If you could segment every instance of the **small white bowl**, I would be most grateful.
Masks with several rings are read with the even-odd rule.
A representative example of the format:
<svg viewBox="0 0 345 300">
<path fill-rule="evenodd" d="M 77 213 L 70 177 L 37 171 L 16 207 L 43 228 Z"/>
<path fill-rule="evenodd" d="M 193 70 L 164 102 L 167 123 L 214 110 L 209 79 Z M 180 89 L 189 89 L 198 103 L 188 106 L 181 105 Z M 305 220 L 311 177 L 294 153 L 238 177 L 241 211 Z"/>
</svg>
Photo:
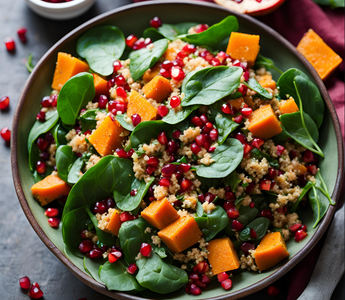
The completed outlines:
<svg viewBox="0 0 345 300">
<path fill-rule="evenodd" d="M 27 5 L 36 13 L 41 16 L 51 19 L 58 20 L 65 20 L 73 18 L 79 16 L 85 12 L 94 4 L 95 0 L 74 0 L 67 2 L 57 3 L 53 3 L 47 2 L 40 0 L 26 0 Z"/>
</svg>

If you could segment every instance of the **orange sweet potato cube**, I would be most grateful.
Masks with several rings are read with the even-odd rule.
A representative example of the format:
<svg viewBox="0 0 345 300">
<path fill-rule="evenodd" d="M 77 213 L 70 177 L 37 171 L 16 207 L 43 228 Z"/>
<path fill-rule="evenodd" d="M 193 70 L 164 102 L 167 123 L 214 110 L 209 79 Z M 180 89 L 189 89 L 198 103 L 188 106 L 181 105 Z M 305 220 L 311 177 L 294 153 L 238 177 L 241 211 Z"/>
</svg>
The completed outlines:
<svg viewBox="0 0 345 300">
<path fill-rule="evenodd" d="M 113 119 L 111 116 L 107 116 L 102 122 L 98 128 L 89 136 L 89 141 L 94 147 L 101 156 L 105 156 L 111 154 L 116 149 L 121 147 L 122 142 L 125 136 L 124 135 L 125 129 L 119 124 L 117 120 Z"/>
<path fill-rule="evenodd" d="M 109 95 L 109 89 L 107 80 L 103 79 L 102 77 L 97 74 L 93 73 L 94 83 L 96 94 L 97 96 L 102 95 Z"/>
<path fill-rule="evenodd" d="M 161 102 L 167 98 L 168 96 L 172 91 L 171 85 L 169 80 L 161 76 L 155 76 L 152 80 L 145 85 L 142 89 L 143 92 L 148 99 L 151 98 L 155 100 L 157 102 Z"/>
<path fill-rule="evenodd" d="M 289 252 L 287 250 L 285 242 L 280 232 L 273 232 L 265 235 L 258 246 L 255 250 L 254 254 L 255 256 L 255 260 L 256 264 L 260 271 L 266 270 L 272 267 L 278 263 L 285 258 L 289 256 Z"/>
<path fill-rule="evenodd" d="M 199 228 L 196 222 L 192 216 L 184 216 L 180 217 L 172 223 L 160 231 L 159 230 L 158 235 L 162 241 L 166 244 L 171 251 L 176 252 L 180 252 L 190 247 L 195 244 L 201 239 L 202 233 Z"/>
<path fill-rule="evenodd" d="M 226 53 L 231 56 L 232 59 L 236 59 L 238 60 L 247 62 L 249 66 L 254 65 L 255 61 L 260 49 L 259 43 L 260 37 L 259 35 L 246 34 L 237 32 L 232 32 L 230 36 L 229 42 L 227 48 Z"/>
<path fill-rule="evenodd" d="M 339 66 L 343 59 L 329 47 L 322 39 L 322 38 L 311 29 L 309 30 L 303 37 L 298 44 L 297 49 L 313 66 L 316 70 L 323 81 Z"/>
<path fill-rule="evenodd" d="M 130 117 L 134 114 L 139 114 L 141 118 L 141 121 L 149 121 L 155 118 L 157 114 L 157 109 L 150 104 L 146 99 L 137 92 L 134 90 L 132 90 L 128 98 L 128 104 L 127 113 L 128 117 Z"/>
<path fill-rule="evenodd" d="M 284 101 L 283 100 L 279 106 L 279 109 L 281 113 L 281 114 L 292 113 L 299 111 L 299 109 L 296 103 L 292 97 L 291 96 L 288 100 Z"/>
<path fill-rule="evenodd" d="M 77 74 L 82 72 L 86 72 L 90 69 L 89 68 L 88 64 L 74 57 L 73 57 L 69 54 L 61 52 L 59 52 L 58 55 L 56 66 L 53 79 L 52 85 L 52 89 L 60 91 L 60 90 L 65 83 L 72 77 Z"/>
<path fill-rule="evenodd" d="M 144 74 L 143 77 L 144 82 L 146 82 L 146 83 L 150 81 L 156 76 L 159 74 L 161 68 L 161 64 L 160 63 L 156 63 L 152 68 L 147 70 Z"/>
<path fill-rule="evenodd" d="M 280 123 L 272 108 L 270 104 L 267 104 L 257 109 L 250 115 L 249 120 L 249 124 L 248 128 L 250 132 L 252 132 L 254 136 L 259 137 L 263 139 L 268 139 L 282 132 L 282 127 L 281 129 Z"/>
<path fill-rule="evenodd" d="M 161 230 L 177 219 L 179 218 L 179 216 L 176 211 L 167 199 L 168 198 L 164 198 L 163 200 L 154 201 L 147 207 L 141 212 L 141 216 L 150 224 L 155 227 Z"/>
<path fill-rule="evenodd" d="M 71 188 L 66 182 L 61 179 L 56 175 L 49 175 L 42 180 L 34 184 L 31 188 L 32 193 L 34 197 L 38 200 L 41 206 L 45 206 L 54 200 L 62 196 L 67 196 Z"/>
<path fill-rule="evenodd" d="M 231 105 L 237 109 L 241 109 L 243 107 L 244 99 L 241 97 L 239 98 L 226 101 L 231 104 Z"/>
<path fill-rule="evenodd" d="M 273 90 L 277 89 L 276 88 L 276 82 L 273 80 L 271 75 L 263 75 L 259 81 L 259 84 L 264 88 L 269 88 Z"/>
<path fill-rule="evenodd" d="M 224 272 L 234 270 L 239 268 L 240 262 L 236 251 L 234 247 L 232 242 L 229 237 L 223 237 L 225 238 L 216 239 L 209 241 L 209 245 L 207 247 L 208 253 L 208 259 L 212 268 L 212 273 L 215 275 Z"/>
<path fill-rule="evenodd" d="M 122 221 L 121 223 L 120 216 L 121 212 L 116 209 L 109 209 L 108 218 L 107 222 L 106 223 L 104 231 L 112 234 L 113 235 L 118 236 L 119 231 Z"/>
<path fill-rule="evenodd" d="M 172 61 L 176 59 L 177 54 L 179 51 L 178 49 L 174 47 L 170 47 L 170 49 L 168 46 L 168 48 L 163 55 L 163 57 L 167 60 Z"/>
</svg>

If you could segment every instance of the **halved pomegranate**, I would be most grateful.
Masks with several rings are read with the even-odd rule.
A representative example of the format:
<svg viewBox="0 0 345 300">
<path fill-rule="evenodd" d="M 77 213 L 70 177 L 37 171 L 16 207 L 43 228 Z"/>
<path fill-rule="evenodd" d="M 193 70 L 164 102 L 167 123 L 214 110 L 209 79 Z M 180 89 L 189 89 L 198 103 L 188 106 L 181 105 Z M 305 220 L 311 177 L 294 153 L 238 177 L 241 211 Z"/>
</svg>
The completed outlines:
<svg viewBox="0 0 345 300">
<path fill-rule="evenodd" d="M 216 3 L 227 8 L 244 14 L 248 14 L 254 16 L 262 16 L 267 14 L 275 10 L 281 5 L 283 4 L 285 0 L 215 0 Z"/>
</svg>

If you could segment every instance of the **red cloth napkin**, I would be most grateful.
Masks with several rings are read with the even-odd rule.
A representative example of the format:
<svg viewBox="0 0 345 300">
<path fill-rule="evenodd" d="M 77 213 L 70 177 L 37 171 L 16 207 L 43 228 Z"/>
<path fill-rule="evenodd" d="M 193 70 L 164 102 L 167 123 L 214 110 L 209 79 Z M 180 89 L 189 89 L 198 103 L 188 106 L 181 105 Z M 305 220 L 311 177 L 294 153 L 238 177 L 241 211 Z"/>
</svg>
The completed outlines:
<svg viewBox="0 0 345 300">
<path fill-rule="evenodd" d="M 282 6 L 272 13 L 258 19 L 278 32 L 295 46 L 296 46 L 305 33 L 311 28 L 339 55 L 343 58 L 343 62 L 325 82 L 327 89 L 336 109 L 341 126 L 343 138 L 345 140 L 344 116 L 345 104 L 344 63 L 345 44 L 344 41 L 344 14 L 343 9 L 339 8 L 333 10 L 329 8 L 322 8 L 316 4 L 311 0 L 287 0 Z M 285 290 L 288 285 L 286 300 L 296 300 L 304 290 L 308 283 L 321 250 L 324 238 L 322 239 L 303 260 L 281 279 L 277 283 Z M 214 2 L 211 0 L 201 0 L 199 1 Z M 134 2 L 139 2 L 145 0 L 134 0 Z"/>
</svg>

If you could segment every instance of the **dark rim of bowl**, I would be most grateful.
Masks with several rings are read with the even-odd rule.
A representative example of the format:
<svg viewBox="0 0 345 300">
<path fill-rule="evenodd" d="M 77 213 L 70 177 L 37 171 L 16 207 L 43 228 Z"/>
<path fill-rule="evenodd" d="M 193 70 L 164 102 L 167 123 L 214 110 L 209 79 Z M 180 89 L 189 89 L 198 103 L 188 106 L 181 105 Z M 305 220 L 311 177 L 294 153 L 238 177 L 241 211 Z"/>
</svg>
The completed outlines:
<svg viewBox="0 0 345 300">
<path fill-rule="evenodd" d="M 32 73 L 26 83 L 18 103 L 14 116 L 11 144 L 11 159 L 13 179 L 18 198 L 24 212 L 32 227 L 43 242 L 63 264 L 71 270 L 73 274 L 90 287 L 99 292 L 110 297 L 122 300 L 135 299 L 148 299 L 141 297 L 132 295 L 121 292 L 110 291 L 102 284 L 98 282 L 85 273 L 72 263 L 51 241 L 39 225 L 31 211 L 24 194 L 20 180 L 17 159 L 17 148 L 18 130 L 18 123 L 20 115 L 22 111 L 22 105 L 25 101 L 27 93 L 31 83 L 39 72 L 39 69 L 56 48 L 61 46 L 68 40 L 80 31 L 85 31 L 97 22 L 112 18 L 114 14 L 143 6 L 168 6 L 174 4 L 189 6 L 203 6 L 215 10 L 219 10 L 230 13 L 238 18 L 254 24 L 264 30 L 281 43 L 289 50 L 298 57 L 312 75 L 315 80 L 330 113 L 335 130 L 337 140 L 338 164 L 337 177 L 334 190 L 332 194 L 332 198 L 335 202 L 339 198 L 341 190 L 341 186 L 344 181 L 344 151 L 340 125 L 335 109 L 325 86 L 323 82 L 311 64 L 297 51 L 295 47 L 278 33 L 266 25 L 255 19 L 249 16 L 238 13 L 215 4 L 202 2 L 187 2 L 178 0 L 176 1 L 152 1 L 127 5 L 102 14 L 84 23 L 66 35 L 50 48 L 47 52 L 40 60 Z M 280 268 L 268 277 L 240 290 L 228 294 L 210 298 L 214 300 L 237 299 L 251 294 L 260 290 L 273 283 L 291 269 L 307 255 L 320 239 L 326 230 L 336 210 L 336 206 L 330 206 L 319 227 L 315 233 L 306 245 L 302 249 Z"/>
</svg>

